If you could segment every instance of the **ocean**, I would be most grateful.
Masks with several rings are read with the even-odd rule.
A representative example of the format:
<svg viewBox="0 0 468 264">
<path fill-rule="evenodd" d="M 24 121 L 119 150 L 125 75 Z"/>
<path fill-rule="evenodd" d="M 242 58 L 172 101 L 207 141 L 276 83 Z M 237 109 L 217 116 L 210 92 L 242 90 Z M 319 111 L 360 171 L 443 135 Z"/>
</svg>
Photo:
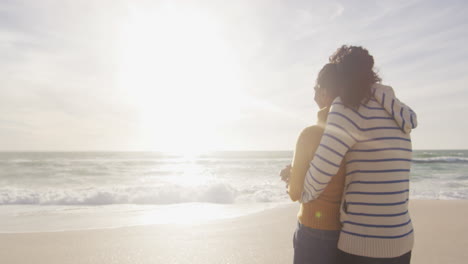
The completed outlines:
<svg viewBox="0 0 468 264">
<path fill-rule="evenodd" d="M 279 171 L 291 161 L 293 153 L 289 151 L 257 151 L 253 152 L 218 152 L 196 155 L 182 155 L 153 152 L 0 152 L 0 233 L 54 231 L 113 227 L 148 224 L 192 224 L 196 222 L 240 216 L 291 203 L 286 193 L 285 184 L 279 180 Z M 415 150 L 413 154 L 410 193 L 411 199 L 468 199 L 468 150 Z"/>
</svg>

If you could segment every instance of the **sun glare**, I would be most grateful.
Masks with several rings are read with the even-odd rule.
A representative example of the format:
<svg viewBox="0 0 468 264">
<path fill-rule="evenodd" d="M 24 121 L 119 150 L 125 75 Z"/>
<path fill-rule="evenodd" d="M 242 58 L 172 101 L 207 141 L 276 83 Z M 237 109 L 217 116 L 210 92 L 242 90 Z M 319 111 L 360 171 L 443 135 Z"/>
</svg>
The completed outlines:
<svg viewBox="0 0 468 264">
<path fill-rule="evenodd" d="M 243 96 L 240 90 L 238 65 L 233 50 L 223 33 L 222 23 L 208 13 L 193 7 L 164 6 L 156 8 L 136 8 L 123 27 L 122 65 L 120 75 L 120 83 L 139 114 L 139 128 L 148 145 L 155 150 L 160 150 L 187 153 L 197 153 L 211 150 L 217 147 L 215 141 L 217 130 L 222 125 L 239 117 L 239 103 Z"/>
</svg>

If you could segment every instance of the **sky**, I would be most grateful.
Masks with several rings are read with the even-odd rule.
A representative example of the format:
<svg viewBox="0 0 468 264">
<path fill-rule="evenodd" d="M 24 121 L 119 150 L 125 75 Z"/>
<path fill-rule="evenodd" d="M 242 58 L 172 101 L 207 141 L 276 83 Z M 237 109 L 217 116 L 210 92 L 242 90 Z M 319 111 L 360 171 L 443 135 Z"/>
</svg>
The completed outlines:
<svg viewBox="0 0 468 264">
<path fill-rule="evenodd" d="M 464 1 L 308 1 L 281 0 L 195 1 L 72 0 L 16 1 L 0 0 L 0 150 L 23 151 L 167 151 L 200 152 L 214 150 L 292 150 L 301 130 L 316 122 L 317 107 L 313 99 L 313 89 L 317 73 L 336 49 L 343 44 L 364 46 L 374 57 L 375 65 L 384 83 L 393 87 L 398 98 L 417 112 L 419 127 L 412 132 L 413 148 L 418 149 L 468 149 L 468 122 L 465 118 L 468 113 L 468 3 Z"/>
</svg>

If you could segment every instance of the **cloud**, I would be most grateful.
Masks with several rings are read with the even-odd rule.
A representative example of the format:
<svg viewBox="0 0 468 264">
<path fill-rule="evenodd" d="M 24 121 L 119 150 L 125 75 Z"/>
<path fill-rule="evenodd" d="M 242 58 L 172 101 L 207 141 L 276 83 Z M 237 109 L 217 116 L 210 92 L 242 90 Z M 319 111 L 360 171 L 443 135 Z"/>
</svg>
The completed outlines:
<svg viewBox="0 0 468 264">
<path fill-rule="evenodd" d="M 342 2 L 320 1 L 231 1 L 221 4 L 217 1 L 189 1 L 176 3 L 192 12 L 201 12 L 212 19 L 220 30 L 213 32 L 229 44 L 240 69 L 239 82 L 247 98 L 256 98 L 243 105 L 243 119 L 233 121 L 230 128 L 222 128 L 239 147 L 252 149 L 267 147 L 268 142 L 279 148 L 288 148 L 295 139 L 299 130 L 315 121 L 312 87 L 318 71 L 335 49 L 343 44 L 363 45 L 373 54 L 385 82 L 395 87 L 397 94 L 417 110 L 423 124 L 431 121 L 429 117 L 434 114 L 433 105 L 441 104 L 440 116 L 462 119 L 463 107 L 468 95 L 465 90 L 468 79 L 466 75 L 468 51 L 468 20 L 466 16 L 468 5 L 462 1 L 350 1 Z M 128 99 L 130 91 L 122 89 L 118 84 L 121 50 L 125 36 L 121 36 L 121 28 L 132 10 L 145 9 L 150 12 L 156 5 L 175 2 L 167 1 L 57 1 L 5 1 L 0 4 L 0 60 L 2 87 L 0 94 L 0 129 L 13 148 L 15 143 L 24 142 L 23 146 L 63 148 L 64 141 L 75 140 L 75 145 L 66 142 L 66 147 L 100 148 L 119 145 L 122 141 L 130 141 L 122 145 L 131 147 L 132 135 L 138 133 L 132 129 L 137 121 L 137 106 Z M 438 139 L 434 134 L 425 134 L 426 141 L 418 146 L 435 146 Z M 177 43 L 177 47 L 187 47 L 186 51 L 194 51 L 190 43 Z M 95 136 L 108 136 L 109 140 L 91 140 Z M 265 127 L 272 130 L 268 136 L 264 136 Z M 439 133 L 452 133 L 449 127 Z M 134 146 L 144 146 L 145 142 L 136 142 Z M 122 136 L 116 136 L 114 131 L 122 131 Z M 446 147 L 455 144 L 445 141 Z M 261 138 L 261 146 L 254 143 Z"/>
<path fill-rule="evenodd" d="M 337 3 L 336 5 L 335 3 L 336 7 L 336 11 L 331 15 L 329 19 L 332 20 L 333 20 L 341 16 L 343 13 L 345 9 L 343 5 Z"/>
</svg>

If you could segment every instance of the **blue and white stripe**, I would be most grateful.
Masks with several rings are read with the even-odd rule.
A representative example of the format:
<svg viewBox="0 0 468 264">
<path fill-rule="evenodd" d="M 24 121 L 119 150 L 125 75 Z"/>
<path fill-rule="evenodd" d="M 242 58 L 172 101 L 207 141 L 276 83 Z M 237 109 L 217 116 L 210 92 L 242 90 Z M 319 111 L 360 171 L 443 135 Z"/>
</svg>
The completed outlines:
<svg viewBox="0 0 468 264">
<path fill-rule="evenodd" d="M 409 177 L 412 157 L 412 151 L 410 131 L 417 126 L 416 113 L 396 98 L 391 87 L 378 84 L 373 86 L 374 97 L 356 110 L 344 106 L 339 97 L 335 99 L 329 113 L 324 133 L 306 176 L 302 198 L 302 203 L 318 198 L 344 161 L 346 168 L 346 176 L 341 219 L 343 226 L 339 244 L 340 249 L 353 254 L 374 257 L 393 257 L 401 255 L 411 250 L 413 243 L 413 229 L 410 217 L 408 213 Z"/>
</svg>

